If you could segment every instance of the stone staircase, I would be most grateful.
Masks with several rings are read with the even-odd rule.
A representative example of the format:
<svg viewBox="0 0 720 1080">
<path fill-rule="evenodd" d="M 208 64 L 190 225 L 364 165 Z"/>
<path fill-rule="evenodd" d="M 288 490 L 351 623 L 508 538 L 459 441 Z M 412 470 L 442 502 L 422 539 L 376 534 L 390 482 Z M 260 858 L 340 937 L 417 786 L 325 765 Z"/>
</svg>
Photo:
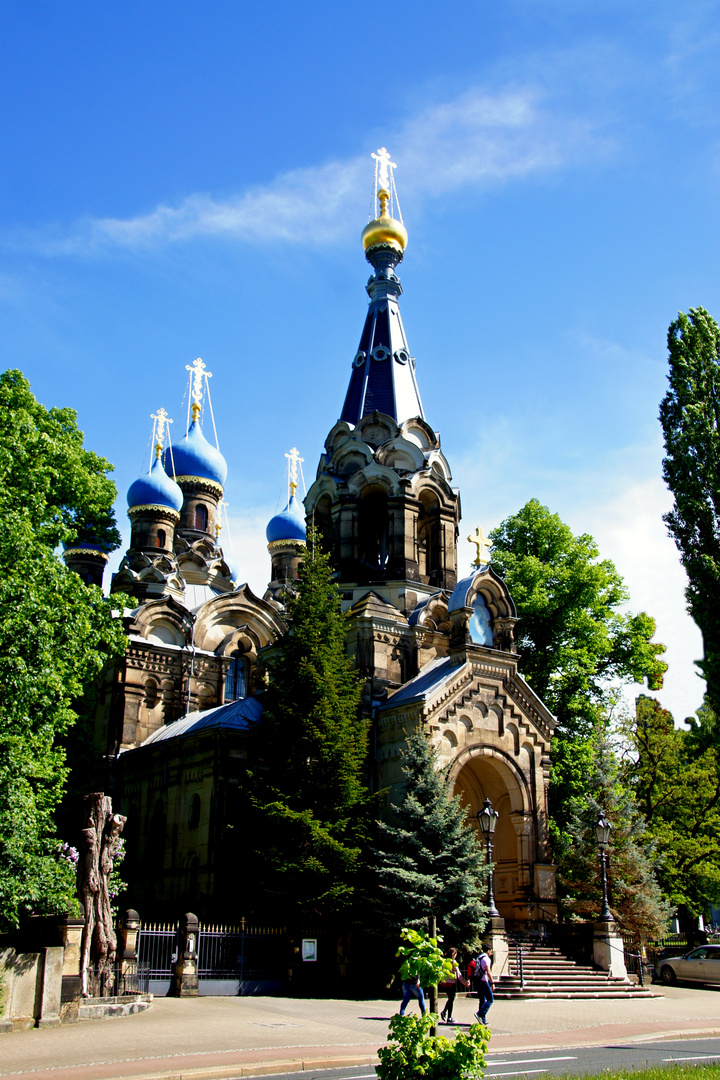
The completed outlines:
<svg viewBox="0 0 720 1080">
<path fill-rule="evenodd" d="M 545 945 L 522 943 L 523 986 L 521 982 L 515 942 L 511 942 L 507 973 L 495 979 L 495 999 L 538 998 L 600 998 L 657 997 L 662 995 L 651 990 L 609 975 L 590 966 L 577 963 L 569 959 L 557 948 Z"/>
</svg>

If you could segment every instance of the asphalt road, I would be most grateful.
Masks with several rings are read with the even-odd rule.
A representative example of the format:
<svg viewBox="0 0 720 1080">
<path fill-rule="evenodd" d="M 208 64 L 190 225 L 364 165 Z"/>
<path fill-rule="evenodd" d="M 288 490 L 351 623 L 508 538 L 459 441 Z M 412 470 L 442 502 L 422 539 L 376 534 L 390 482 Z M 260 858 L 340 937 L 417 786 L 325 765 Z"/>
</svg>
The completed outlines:
<svg viewBox="0 0 720 1080">
<path fill-rule="evenodd" d="M 720 1062 L 720 1038 L 710 1039 L 642 1042 L 601 1046 L 507 1053 L 498 1052 L 487 1054 L 487 1069 L 485 1075 L 488 1080 L 504 1077 L 580 1075 L 624 1068 L 641 1070 L 650 1065 L 703 1064 Z M 376 1080 L 376 1073 L 370 1066 L 280 1074 L 275 1074 L 275 1080 Z"/>
</svg>

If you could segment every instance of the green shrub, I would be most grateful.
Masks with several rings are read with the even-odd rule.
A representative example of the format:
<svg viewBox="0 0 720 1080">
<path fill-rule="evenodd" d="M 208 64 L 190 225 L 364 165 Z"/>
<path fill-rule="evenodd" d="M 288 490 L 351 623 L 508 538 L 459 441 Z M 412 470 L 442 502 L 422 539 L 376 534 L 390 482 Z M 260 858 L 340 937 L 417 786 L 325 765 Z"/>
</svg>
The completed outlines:
<svg viewBox="0 0 720 1080">
<path fill-rule="evenodd" d="M 379 1080 L 459 1080 L 466 1078 L 483 1077 L 485 1069 L 485 1054 L 490 1036 L 489 1029 L 482 1024 L 473 1024 L 467 1032 L 458 1032 L 453 1039 L 430 1033 L 438 1022 L 437 1014 L 428 1013 L 424 1015 L 395 1016 L 391 1019 L 389 1029 L 389 1044 L 379 1049 L 380 1063 L 375 1067 Z"/>
</svg>

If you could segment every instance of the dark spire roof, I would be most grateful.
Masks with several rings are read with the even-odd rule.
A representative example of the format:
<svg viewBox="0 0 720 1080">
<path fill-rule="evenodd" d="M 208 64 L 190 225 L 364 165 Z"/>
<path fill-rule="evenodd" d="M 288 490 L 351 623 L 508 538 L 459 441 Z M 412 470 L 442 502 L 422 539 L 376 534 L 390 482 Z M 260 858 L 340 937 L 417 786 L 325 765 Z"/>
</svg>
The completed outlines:
<svg viewBox="0 0 720 1080">
<path fill-rule="evenodd" d="M 353 368 L 345 401 L 340 419 L 355 425 L 365 416 L 376 411 L 387 414 L 399 423 L 416 416 L 425 419 L 415 375 L 415 365 L 410 353 L 402 321 L 398 301 L 403 289 L 394 269 L 403 254 L 389 245 L 383 244 L 368 248 L 367 257 L 376 270 L 367 285 L 370 303 L 358 350 L 353 363 Z"/>
</svg>

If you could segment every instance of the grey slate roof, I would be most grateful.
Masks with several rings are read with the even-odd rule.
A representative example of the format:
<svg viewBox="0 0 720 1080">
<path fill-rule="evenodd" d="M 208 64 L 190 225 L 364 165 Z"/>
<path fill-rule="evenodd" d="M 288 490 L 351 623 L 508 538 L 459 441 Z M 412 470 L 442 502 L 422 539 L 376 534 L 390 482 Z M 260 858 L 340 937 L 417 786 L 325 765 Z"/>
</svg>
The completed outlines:
<svg viewBox="0 0 720 1080">
<path fill-rule="evenodd" d="M 251 722 L 258 720 L 262 713 L 262 705 L 258 698 L 252 697 L 231 702 L 208 710 L 193 712 L 157 730 L 142 743 L 142 747 L 178 737 L 193 735 L 203 730 L 211 729 L 246 730 Z"/>
<path fill-rule="evenodd" d="M 397 705 L 426 700 L 444 684 L 458 672 L 458 665 L 447 657 L 435 659 L 426 665 L 421 672 L 407 683 L 379 707 L 379 711 L 396 707 Z"/>
<path fill-rule="evenodd" d="M 399 309 L 398 298 L 402 290 L 398 279 L 394 274 L 389 278 L 376 272 L 368 285 L 371 301 L 355 360 L 340 420 L 356 425 L 363 417 L 376 411 L 390 416 L 399 424 L 411 418 L 424 416 L 415 374 L 414 361 L 411 357 Z"/>
</svg>

